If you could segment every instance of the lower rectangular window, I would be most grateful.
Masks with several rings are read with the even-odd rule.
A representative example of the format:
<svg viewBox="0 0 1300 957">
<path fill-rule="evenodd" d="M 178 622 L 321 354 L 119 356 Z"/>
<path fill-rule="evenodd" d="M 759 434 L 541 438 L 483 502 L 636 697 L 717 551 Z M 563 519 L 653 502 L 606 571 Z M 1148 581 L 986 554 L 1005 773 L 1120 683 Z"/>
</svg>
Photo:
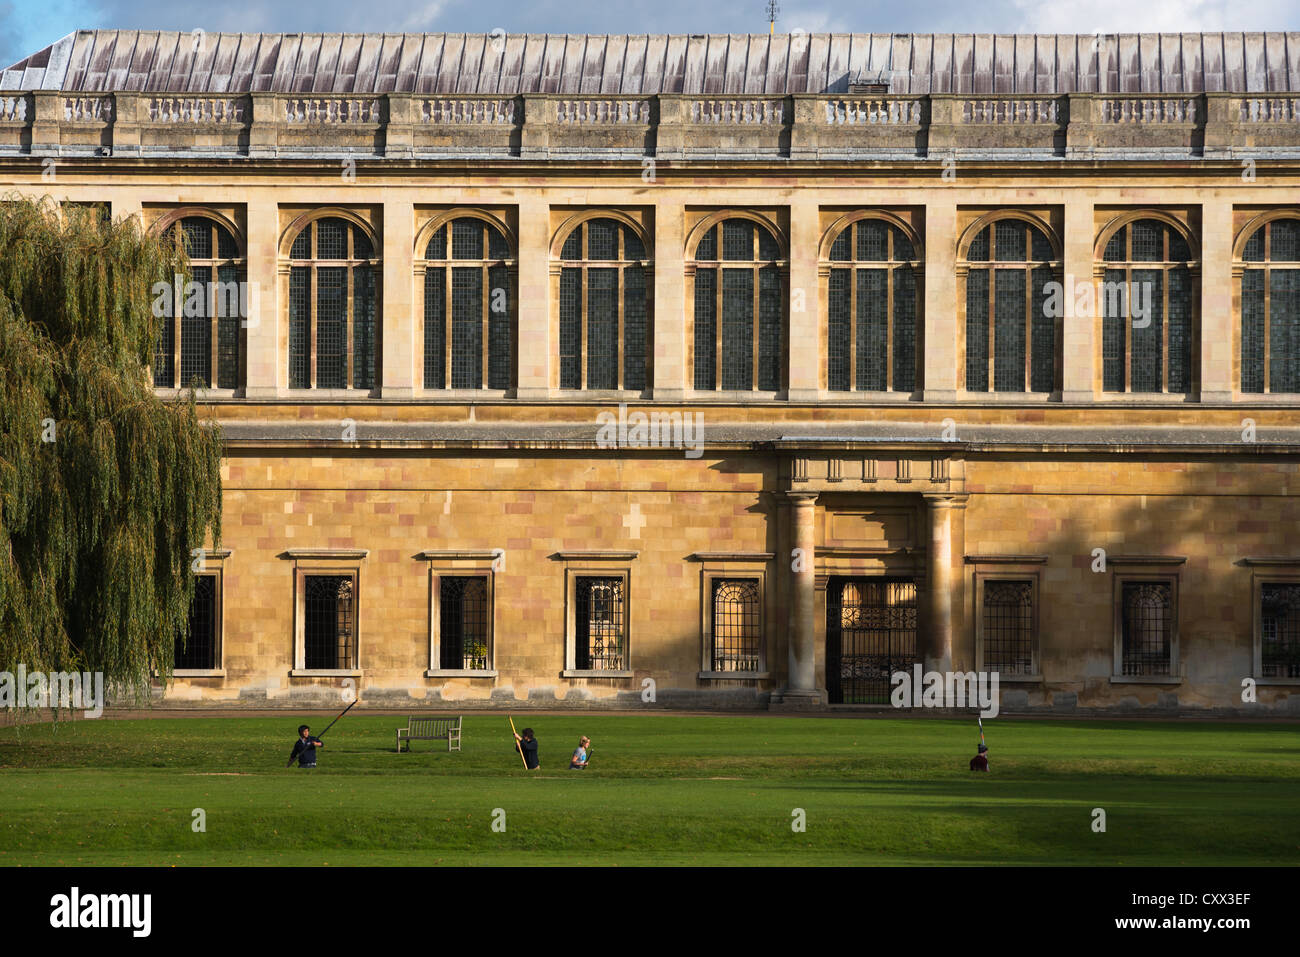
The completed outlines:
<svg viewBox="0 0 1300 957">
<path fill-rule="evenodd" d="M 575 603 L 575 667 L 579 670 L 625 670 L 627 666 L 625 580 L 621 577 L 579 577 L 576 582 Z"/>
</svg>

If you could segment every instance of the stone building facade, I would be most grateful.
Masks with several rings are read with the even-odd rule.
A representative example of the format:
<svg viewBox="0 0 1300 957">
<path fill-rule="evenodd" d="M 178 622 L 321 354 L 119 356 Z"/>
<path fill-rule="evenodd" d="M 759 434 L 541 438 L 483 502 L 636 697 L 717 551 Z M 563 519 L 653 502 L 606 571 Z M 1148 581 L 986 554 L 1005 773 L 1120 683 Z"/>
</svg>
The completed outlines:
<svg viewBox="0 0 1300 957">
<path fill-rule="evenodd" d="M 0 73 L 0 177 L 8 189 L 106 208 L 188 242 L 200 297 L 172 289 L 152 374 L 164 396 L 192 383 L 225 437 L 223 541 L 205 552 L 191 635 L 159 700 L 180 707 L 291 707 L 330 702 L 353 686 L 370 707 L 828 708 L 887 705 L 895 671 L 998 672 L 1002 710 L 1295 712 L 1300 694 L 1300 114 L 1300 35 L 542 37 L 465 35 L 205 35 L 85 30 Z"/>
</svg>

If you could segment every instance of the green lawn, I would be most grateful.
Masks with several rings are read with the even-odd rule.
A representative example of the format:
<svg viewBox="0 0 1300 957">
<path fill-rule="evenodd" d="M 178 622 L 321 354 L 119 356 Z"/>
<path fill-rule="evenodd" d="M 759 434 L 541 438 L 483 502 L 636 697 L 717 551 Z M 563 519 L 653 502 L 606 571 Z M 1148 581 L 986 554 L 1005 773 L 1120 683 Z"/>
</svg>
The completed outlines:
<svg viewBox="0 0 1300 957">
<path fill-rule="evenodd" d="M 300 716 L 77 721 L 57 726 L 0 727 L 0 865 L 405 864 L 1199 864 L 1300 864 L 1300 729 L 1297 725 L 1005 720 L 986 721 L 993 771 L 979 776 L 965 769 L 978 738 L 974 723 L 929 719 L 798 718 L 601 715 L 526 716 L 539 737 L 543 770 L 524 773 L 503 716 L 468 715 L 461 754 L 421 741 L 413 754 L 394 754 L 394 731 L 405 718 L 354 715 L 329 732 L 317 771 L 285 770 Z M 594 738 L 593 767 L 582 773 L 565 769 L 580 732 Z M 1107 832 L 1093 833 L 1091 811 L 1105 809 Z M 195 807 L 206 810 L 206 833 L 190 827 Z M 791 831 L 795 808 L 806 812 L 806 832 Z M 495 808 L 505 810 L 506 832 L 491 829 Z"/>
</svg>

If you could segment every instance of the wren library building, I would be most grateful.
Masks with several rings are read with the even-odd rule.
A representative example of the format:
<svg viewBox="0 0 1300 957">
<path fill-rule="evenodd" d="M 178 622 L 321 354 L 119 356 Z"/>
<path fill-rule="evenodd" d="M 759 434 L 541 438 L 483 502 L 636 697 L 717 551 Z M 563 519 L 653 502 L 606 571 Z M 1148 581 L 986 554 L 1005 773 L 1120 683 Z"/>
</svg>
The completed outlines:
<svg viewBox="0 0 1300 957">
<path fill-rule="evenodd" d="M 1003 711 L 1300 714 L 1300 34 L 821 35 L 182 34 L 152 31 L 78 31 L 0 72 L 0 188 L 89 205 L 186 244 L 201 294 L 166 312 L 150 375 L 165 398 L 197 388 L 201 412 L 224 432 L 222 545 L 204 551 L 188 634 L 178 638 L 173 680 L 155 691 L 164 707 L 285 708 L 330 702 L 355 685 L 365 708 L 810 709 L 888 705 L 895 671 L 996 672 Z"/>
</svg>

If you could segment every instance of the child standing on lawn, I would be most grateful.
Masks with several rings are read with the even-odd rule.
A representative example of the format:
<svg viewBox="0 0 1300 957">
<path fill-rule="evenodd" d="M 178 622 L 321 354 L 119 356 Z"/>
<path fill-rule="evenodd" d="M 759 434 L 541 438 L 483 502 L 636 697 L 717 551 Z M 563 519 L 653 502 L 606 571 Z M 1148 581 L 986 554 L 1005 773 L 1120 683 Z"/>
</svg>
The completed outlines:
<svg viewBox="0 0 1300 957">
<path fill-rule="evenodd" d="M 570 769 L 586 769 L 588 762 L 588 753 L 590 749 L 590 739 L 585 735 L 580 737 L 578 748 L 574 752 L 571 758 Z"/>
<path fill-rule="evenodd" d="M 515 733 L 518 748 L 523 756 L 527 770 L 535 770 L 539 768 L 538 743 L 531 728 L 524 728 L 521 734 Z"/>
<path fill-rule="evenodd" d="M 320 739 L 310 735 L 310 729 L 308 725 L 303 725 L 298 728 L 299 735 L 292 752 L 287 767 L 291 767 L 296 759 L 300 768 L 316 768 L 316 748 L 323 747 L 323 743 Z"/>
</svg>

